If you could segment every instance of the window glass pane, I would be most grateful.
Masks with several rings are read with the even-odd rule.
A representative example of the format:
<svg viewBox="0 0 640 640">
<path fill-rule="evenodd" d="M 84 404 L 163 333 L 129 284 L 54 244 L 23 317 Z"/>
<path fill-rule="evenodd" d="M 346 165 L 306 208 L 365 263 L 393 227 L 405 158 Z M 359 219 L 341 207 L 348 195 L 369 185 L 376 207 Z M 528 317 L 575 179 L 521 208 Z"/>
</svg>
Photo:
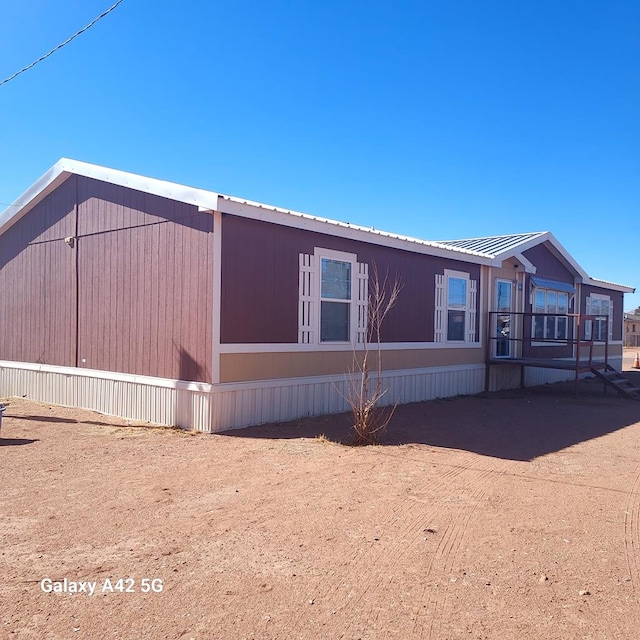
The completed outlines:
<svg viewBox="0 0 640 640">
<path fill-rule="evenodd" d="M 497 286 L 497 311 L 511 311 L 511 283 L 500 281 L 498 281 Z"/>
<path fill-rule="evenodd" d="M 448 317 L 447 340 L 464 341 L 465 319 L 465 311 L 449 310 L 448 313 Z"/>
<path fill-rule="evenodd" d="M 567 339 L 567 317 L 559 317 L 557 320 L 557 338 L 563 340 Z"/>
<path fill-rule="evenodd" d="M 321 341 L 326 342 L 345 342 L 349 341 L 350 304 L 338 302 L 329 302 L 321 301 Z"/>
<path fill-rule="evenodd" d="M 545 290 L 536 290 L 535 295 L 535 312 L 537 313 L 544 312 L 546 308 L 545 295 Z"/>
<path fill-rule="evenodd" d="M 558 293 L 558 313 L 568 313 L 568 294 L 564 293 Z"/>
<path fill-rule="evenodd" d="M 466 286 L 467 282 L 465 279 L 450 277 L 448 279 L 448 307 L 452 308 L 466 308 Z"/>
<path fill-rule="evenodd" d="M 322 258 L 322 272 L 321 297 L 334 299 L 351 300 L 351 263 L 340 261 Z"/>
<path fill-rule="evenodd" d="M 557 293 L 554 291 L 547 291 L 547 311 L 551 313 L 555 313 L 557 306 Z"/>
<path fill-rule="evenodd" d="M 601 311 L 600 299 L 594 298 L 592 296 L 591 301 L 591 314 L 594 315 L 598 315 L 602 312 Z"/>
<path fill-rule="evenodd" d="M 546 324 L 545 339 L 555 339 L 555 328 L 556 316 L 548 316 L 544 319 L 546 320 Z"/>
<path fill-rule="evenodd" d="M 544 337 L 544 322 L 545 318 L 542 316 L 534 316 L 534 338 L 541 339 Z"/>
<path fill-rule="evenodd" d="M 609 315 L 609 300 L 607 299 L 603 299 L 599 302 L 601 302 L 601 311 L 600 311 L 602 315 Z"/>
<path fill-rule="evenodd" d="M 593 326 L 593 320 L 588 319 L 590 320 L 585 320 L 584 325 L 584 339 L 586 340 L 590 340 L 592 336 Z"/>
</svg>

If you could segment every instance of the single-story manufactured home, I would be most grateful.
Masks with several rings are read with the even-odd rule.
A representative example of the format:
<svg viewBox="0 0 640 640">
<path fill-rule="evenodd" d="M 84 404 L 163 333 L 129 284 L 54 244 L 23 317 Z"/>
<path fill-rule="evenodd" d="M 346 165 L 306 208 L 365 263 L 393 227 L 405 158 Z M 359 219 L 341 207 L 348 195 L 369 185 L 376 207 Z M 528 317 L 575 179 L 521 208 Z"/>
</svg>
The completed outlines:
<svg viewBox="0 0 640 640">
<path fill-rule="evenodd" d="M 378 273 L 401 283 L 400 296 L 383 323 L 380 344 L 387 401 L 404 403 L 566 379 L 578 374 L 581 358 L 619 368 L 622 360 L 623 295 L 634 288 L 591 278 L 549 231 L 441 242 L 421 240 L 308 215 L 238 198 L 62 158 L 0 216 L 0 396 L 22 396 L 63 405 L 88 408 L 128 418 L 209 431 L 347 410 L 344 395 L 348 373 L 367 340 L 371 282 Z"/>
</svg>

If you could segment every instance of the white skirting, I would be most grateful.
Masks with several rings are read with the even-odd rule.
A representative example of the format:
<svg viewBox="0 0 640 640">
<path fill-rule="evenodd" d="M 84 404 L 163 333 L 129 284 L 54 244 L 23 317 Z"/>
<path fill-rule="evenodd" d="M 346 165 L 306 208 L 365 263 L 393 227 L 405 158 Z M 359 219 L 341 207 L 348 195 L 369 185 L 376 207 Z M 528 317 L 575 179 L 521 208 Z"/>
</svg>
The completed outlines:
<svg viewBox="0 0 640 640">
<path fill-rule="evenodd" d="M 211 385 L 69 367 L 0 361 L 0 396 L 18 396 L 65 406 L 90 409 L 124 418 L 211 432 L 271 422 L 280 422 L 308 416 L 324 415 L 349 410 L 343 395 L 347 386 L 345 376 L 324 376 Z M 484 390 L 484 364 L 390 371 L 383 374 L 387 391 L 384 400 L 387 404 L 415 402 L 450 396 L 476 394 Z"/>
</svg>

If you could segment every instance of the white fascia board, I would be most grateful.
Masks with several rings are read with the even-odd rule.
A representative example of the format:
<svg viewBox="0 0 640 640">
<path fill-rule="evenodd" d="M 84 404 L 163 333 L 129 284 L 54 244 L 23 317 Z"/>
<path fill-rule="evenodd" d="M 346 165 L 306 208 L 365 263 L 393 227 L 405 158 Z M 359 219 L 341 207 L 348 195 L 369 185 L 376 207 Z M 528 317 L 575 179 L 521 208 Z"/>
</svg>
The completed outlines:
<svg viewBox="0 0 640 640">
<path fill-rule="evenodd" d="M 518 259 L 523 260 L 523 264 L 526 259 L 522 254 L 529 249 L 542 243 L 552 235 L 547 231 L 545 232 L 541 232 L 536 236 L 498 253 L 494 254 L 492 266 L 500 267 L 504 260 L 518 256 Z M 529 265 L 533 266 L 531 262 L 527 260 Z"/>
<path fill-rule="evenodd" d="M 522 254 L 517 252 L 513 252 L 513 254 L 506 257 L 500 259 L 496 258 L 492 260 L 492 266 L 500 268 L 502 267 L 505 260 L 512 258 L 521 264 L 525 273 L 535 274 L 538 268 Z"/>
<path fill-rule="evenodd" d="M 590 277 L 584 270 L 571 256 L 556 238 L 549 232 L 549 241 L 567 262 L 575 269 L 583 284 L 586 284 L 625 293 L 633 293 L 636 288 L 625 285 L 606 281 Z"/>
<path fill-rule="evenodd" d="M 590 277 L 551 232 L 544 232 L 517 247 L 496 255 L 493 266 L 501 266 L 503 260 L 510 257 L 516 257 L 524 262 L 526 259 L 521 253 L 534 246 L 542 243 L 548 241 L 559 255 L 575 272 L 575 282 L 587 284 L 625 293 L 631 293 L 635 292 L 635 288 Z M 536 274 L 536 268 L 531 262 L 527 261 L 533 269 L 530 273 Z"/>
<path fill-rule="evenodd" d="M 523 265 L 525 273 L 535 274 L 537 271 L 537 267 L 522 254 L 520 253 L 515 253 L 513 258 L 519 261 Z"/>
<path fill-rule="evenodd" d="M 16 222 L 71 175 L 77 175 L 98 180 L 196 206 L 202 211 L 212 211 L 218 208 L 218 194 L 213 192 L 117 170 L 70 159 L 62 158 L 32 185 L 11 205 L 0 216 L 0 234 Z"/>
<path fill-rule="evenodd" d="M 62 159 L 66 170 L 77 175 L 98 180 L 144 192 L 176 201 L 193 205 L 205 210 L 216 210 L 218 203 L 218 194 L 210 191 L 152 178 L 74 160 Z"/>
<path fill-rule="evenodd" d="M 349 239 L 448 259 L 487 265 L 491 264 L 491 258 L 485 254 L 473 251 L 445 246 L 438 243 L 421 240 L 368 228 L 265 205 L 228 196 L 220 195 L 219 210 L 223 213 L 310 231 Z"/>
<path fill-rule="evenodd" d="M 547 239 L 552 246 L 558 253 L 561 258 L 565 260 L 568 264 L 583 281 L 591 279 L 586 272 L 575 260 L 559 241 L 554 237 L 552 233 L 548 232 L 548 237 Z"/>
<path fill-rule="evenodd" d="M 71 174 L 63 170 L 62 161 L 59 161 L 44 174 L 0 214 L 0 236 L 8 228 L 17 221 L 39 202 L 67 179 Z"/>
<path fill-rule="evenodd" d="M 585 284 L 593 286 L 616 291 L 624 293 L 634 293 L 637 288 L 624 285 L 594 278 L 588 277 L 584 282 Z"/>
</svg>

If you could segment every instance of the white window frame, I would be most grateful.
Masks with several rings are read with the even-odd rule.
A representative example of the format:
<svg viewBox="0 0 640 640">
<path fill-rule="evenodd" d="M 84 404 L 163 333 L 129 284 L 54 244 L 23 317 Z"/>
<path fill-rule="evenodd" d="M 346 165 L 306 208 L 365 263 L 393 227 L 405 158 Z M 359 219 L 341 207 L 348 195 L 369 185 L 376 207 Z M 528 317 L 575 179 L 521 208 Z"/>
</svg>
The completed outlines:
<svg viewBox="0 0 640 640">
<path fill-rule="evenodd" d="M 436 274 L 434 334 L 434 342 L 443 343 L 449 345 L 474 344 L 478 343 L 476 327 L 477 309 L 477 280 L 473 280 L 468 272 L 445 269 L 442 275 Z M 464 311 L 465 317 L 463 340 L 454 340 L 448 338 L 448 321 L 449 311 Z M 465 280 L 466 296 L 464 308 L 449 306 L 449 282 L 451 278 Z"/>
<path fill-rule="evenodd" d="M 590 293 L 585 300 L 586 315 L 606 315 L 602 314 L 593 313 L 592 302 L 596 300 L 600 301 L 607 300 L 609 309 L 608 314 L 608 340 L 610 343 L 613 339 L 613 301 L 609 295 L 604 294 Z M 601 336 L 603 319 L 596 319 L 595 321 L 586 319 L 585 323 L 584 334 L 585 340 L 590 340 L 595 329 L 596 334 L 593 338 L 595 342 L 606 342 Z"/>
<path fill-rule="evenodd" d="M 556 346 L 559 344 L 567 344 L 569 340 L 569 319 L 566 320 L 565 337 L 560 337 L 559 326 L 560 316 L 553 314 L 558 314 L 558 296 L 562 295 L 567 297 L 567 309 L 566 313 L 569 314 L 573 300 L 573 294 L 568 292 L 555 289 L 539 287 L 534 287 L 532 291 L 531 302 L 532 313 L 548 313 L 552 315 L 543 317 L 543 338 L 535 336 L 535 328 L 536 320 L 541 316 L 533 316 L 531 322 L 531 338 L 533 346 Z M 544 292 L 545 298 L 545 310 L 542 312 L 537 311 L 536 300 L 536 294 L 540 292 Z M 548 293 L 555 294 L 556 298 L 555 311 L 549 311 Z M 547 337 L 548 332 L 547 327 L 551 321 L 553 324 L 553 337 Z"/>
<path fill-rule="evenodd" d="M 357 254 L 316 247 L 313 254 L 300 254 L 299 291 L 299 320 L 298 343 L 332 347 L 365 343 L 366 337 L 368 297 L 368 263 L 358 263 Z M 351 264 L 350 301 L 345 301 L 322 298 L 322 259 L 334 260 Z M 321 310 L 323 301 L 341 302 L 349 307 L 349 339 L 345 341 L 321 341 Z"/>
</svg>

